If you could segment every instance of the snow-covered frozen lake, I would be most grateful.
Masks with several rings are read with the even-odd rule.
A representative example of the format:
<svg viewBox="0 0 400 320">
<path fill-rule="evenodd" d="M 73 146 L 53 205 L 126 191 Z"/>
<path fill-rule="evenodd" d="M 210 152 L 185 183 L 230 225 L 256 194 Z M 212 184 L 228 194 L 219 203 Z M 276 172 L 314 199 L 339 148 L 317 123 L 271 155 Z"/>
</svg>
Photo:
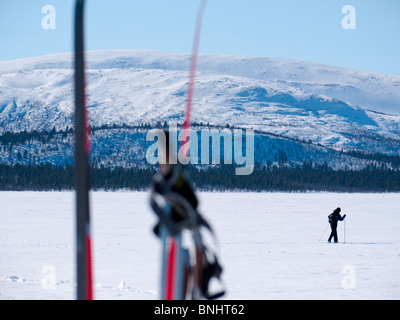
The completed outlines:
<svg viewBox="0 0 400 320">
<path fill-rule="evenodd" d="M 200 193 L 201 211 L 208 219 L 216 230 L 219 241 L 220 260 L 224 268 L 223 276 L 228 292 L 225 299 L 283 299 L 400 299 L 400 227 L 399 194 L 276 193 Z M 0 192 L 0 299 L 75 299 L 75 195 L 71 192 Z M 91 196 L 91 213 L 94 248 L 94 265 L 95 299 L 158 299 L 159 281 L 160 243 L 151 231 L 156 220 L 148 204 L 148 194 L 144 192 L 93 192 Z M 339 244 L 328 244 L 329 229 L 319 241 L 328 224 L 327 217 L 336 207 L 342 207 L 342 214 L 347 213 L 346 230 L 346 243 L 344 243 L 344 223 L 340 223 L 338 228 Z"/>
</svg>

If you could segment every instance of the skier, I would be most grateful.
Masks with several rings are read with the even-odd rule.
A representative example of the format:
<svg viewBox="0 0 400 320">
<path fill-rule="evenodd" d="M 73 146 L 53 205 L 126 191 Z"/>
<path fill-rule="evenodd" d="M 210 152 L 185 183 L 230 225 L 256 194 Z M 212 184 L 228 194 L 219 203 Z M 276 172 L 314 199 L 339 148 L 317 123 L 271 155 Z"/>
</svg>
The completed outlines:
<svg viewBox="0 0 400 320">
<path fill-rule="evenodd" d="M 342 221 L 345 219 L 346 215 L 340 216 L 341 208 L 336 208 L 328 217 L 328 219 L 332 230 L 329 238 L 328 241 L 330 243 L 333 237 L 335 243 L 338 243 L 337 226 L 338 221 Z"/>
</svg>

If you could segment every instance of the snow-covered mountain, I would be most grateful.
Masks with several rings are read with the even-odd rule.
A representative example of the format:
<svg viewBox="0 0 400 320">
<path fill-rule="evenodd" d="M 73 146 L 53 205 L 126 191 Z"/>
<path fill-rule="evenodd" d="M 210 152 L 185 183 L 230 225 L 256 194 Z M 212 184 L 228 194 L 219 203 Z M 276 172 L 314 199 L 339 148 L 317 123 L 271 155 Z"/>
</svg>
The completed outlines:
<svg viewBox="0 0 400 320">
<path fill-rule="evenodd" d="M 222 127 L 226 125 L 252 129 L 279 137 L 305 141 L 309 143 L 338 150 L 360 151 L 370 153 L 400 154 L 400 76 L 376 74 L 307 62 L 281 59 L 210 55 L 200 55 L 199 60 L 192 120 L 197 123 L 208 123 Z M 185 105 L 190 59 L 190 54 L 137 50 L 119 50 L 115 51 L 97 51 L 88 53 L 87 72 L 88 96 L 91 122 L 93 126 L 112 125 L 136 125 L 168 121 L 182 122 Z M 73 114 L 74 110 L 72 54 L 59 54 L 28 59 L 0 62 L 0 133 L 39 130 L 63 129 L 73 126 Z"/>
</svg>

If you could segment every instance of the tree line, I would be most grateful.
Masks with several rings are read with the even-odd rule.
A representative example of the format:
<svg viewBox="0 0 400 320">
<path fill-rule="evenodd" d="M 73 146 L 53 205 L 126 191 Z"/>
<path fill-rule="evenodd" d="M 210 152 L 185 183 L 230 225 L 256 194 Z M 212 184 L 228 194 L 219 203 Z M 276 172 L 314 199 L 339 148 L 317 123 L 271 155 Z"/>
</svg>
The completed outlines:
<svg viewBox="0 0 400 320">
<path fill-rule="evenodd" d="M 225 191 L 232 190 L 255 191 L 298 191 L 302 192 L 311 191 L 362 192 L 400 192 L 400 171 L 371 166 L 361 170 L 343 170 L 335 171 L 324 165 L 317 165 L 307 161 L 301 166 L 294 168 L 273 166 L 269 167 L 256 164 L 253 174 L 248 176 L 235 176 L 235 166 L 227 165 L 205 168 L 200 168 L 192 166 L 187 166 L 187 170 L 196 188 L 200 190 L 210 190 Z M 0 190 L 33 190 L 37 191 L 58 190 L 74 190 L 74 166 L 54 166 L 49 164 L 39 165 L 18 165 L 11 166 L 0 163 Z M 145 190 L 150 186 L 152 178 L 157 171 L 157 167 L 143 168 L 111 168 L 101 167 L 91 169 L 91 185 L 93 189 L 114 190 L 122 189 L 135 190 Z"/>
</svg>

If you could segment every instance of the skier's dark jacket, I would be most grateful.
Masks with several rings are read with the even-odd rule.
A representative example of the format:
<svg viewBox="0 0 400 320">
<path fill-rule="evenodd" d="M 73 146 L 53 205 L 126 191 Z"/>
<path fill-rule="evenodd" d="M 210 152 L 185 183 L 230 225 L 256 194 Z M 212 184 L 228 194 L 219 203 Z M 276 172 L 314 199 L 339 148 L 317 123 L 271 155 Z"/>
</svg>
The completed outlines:
<svg viewBox="0 0 400 320">
<path fill-rule="evenodd" d="M 345 219 L 346 215 L 345 215 L 342 217 L 339 212 L 341 212 L 340 211 L 336 209 L 335 211 L 328 216 L 329 223 L 332 224 L 337 224 L 338 221 L 343 221 Z"/>
</svg>

